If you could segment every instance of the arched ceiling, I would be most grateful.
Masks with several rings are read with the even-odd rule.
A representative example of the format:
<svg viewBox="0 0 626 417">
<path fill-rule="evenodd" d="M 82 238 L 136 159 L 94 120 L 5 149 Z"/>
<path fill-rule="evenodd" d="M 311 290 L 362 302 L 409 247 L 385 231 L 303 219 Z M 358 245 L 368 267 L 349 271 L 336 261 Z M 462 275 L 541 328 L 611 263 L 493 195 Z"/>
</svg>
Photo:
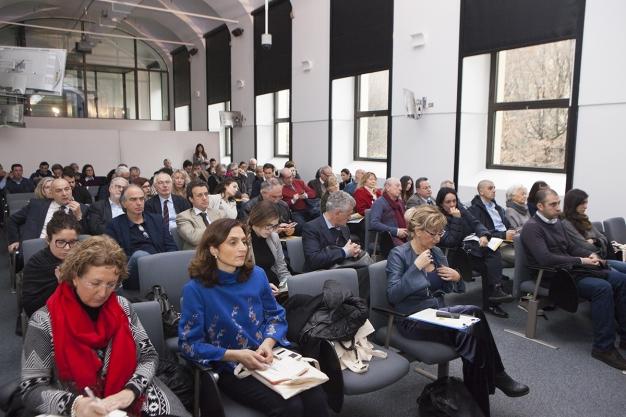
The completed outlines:
<svg viewBox="0 0 626 417">
<path fill-rule="evenodd" d="M 81 29 L 80 21 L 90 22 L 85 25 L 85 30 L 103 33 L 109 32 L 116 28 L 136 36 L 192 43 L 201 47 L 203 35 L 223 23 L 219 21 L 142 9 L 137 7 L 116 5 L 95 0 L 0 0 L 0 20 L 29 23 L 29 20 L 44 18 L 67 18 L 75 21 L 74 29 Z M 122 0 L 128 2 L 148 6 L 170 9 L 237 20 L 263 4 L 265 0 Z M 160 42 L 149 42 L 167 58 L 172 50 L 176 49 L 179 45 Z M 231 23 L 229 27 L 237 26 Z"/>
</svg>

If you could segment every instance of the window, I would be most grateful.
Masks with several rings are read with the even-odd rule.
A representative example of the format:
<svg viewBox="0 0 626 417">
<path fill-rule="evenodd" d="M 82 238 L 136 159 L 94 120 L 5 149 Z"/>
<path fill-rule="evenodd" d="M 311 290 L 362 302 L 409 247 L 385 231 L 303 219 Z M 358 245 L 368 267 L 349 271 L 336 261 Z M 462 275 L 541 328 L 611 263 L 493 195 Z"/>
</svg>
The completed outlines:
<svg viewBox="0 0 626 417">
<path fill-rule="evenodd" d="M 275 104 L 274 108 L 275 112 L 274 117 L 274 155 L 277 157 L 289 157 L 289 152 L 290 130 L 291 125 L 290 120 L 290 90 L 282 90 L 274 93 L 274 100 Z"/>
<path fill-rule="evenodd" d="M 495 168 L 532 170 L 552 172 L 565 172 L 565 162 L 568 132 L 569 113 L 571 101 L 575 40 L 566 40 L 527 47 L 496 52 L 492 54 L 492 74 L 490 82 L 490 90 L 487 168 Z"/>
<path fill-rule="evenodd" d="M 389 71 L 385 70 L 356 76 L 355 101 L 355 135 L 354 160 L 387 160 L 387 154 L 389 112 L 388 107 L 389 93 Z"/>
<path fill-rule="evenodd" d="M 231 102 L 229 101 L 219 103 L 208 105 L 208 130 L 211 132 L 219 132 L 221 154 L 220 157 L 220 161 L 225 162 L 230 162 L 228 158 L 232 159 L 232 128 L 226 128 L 221 126 L 219 114 L 223 111 L 231 111 Z"/>
<path fill-rule="evenodd" d="M 190 122 L 189 117 L 190 113 L 190 109 L 189 105 L 180 106 L 175 108 L 175 131 L 190 131 Z"/>
</svg>

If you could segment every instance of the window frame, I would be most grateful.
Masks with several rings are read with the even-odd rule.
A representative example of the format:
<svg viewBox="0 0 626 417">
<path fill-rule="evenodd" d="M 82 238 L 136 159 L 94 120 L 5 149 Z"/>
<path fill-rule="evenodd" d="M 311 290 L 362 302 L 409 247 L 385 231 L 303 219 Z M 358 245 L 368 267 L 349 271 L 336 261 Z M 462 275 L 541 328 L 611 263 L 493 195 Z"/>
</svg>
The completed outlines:
<svg viewBox="0 0 626 417">
<path fill-rule="evenodd" d="M 516 101 L 497 102 L 498 67 L 498 54 L 515 48 L 491 52 L 490 57 L 490 68 L 489 89 L 488 112 L 487 142 L 486 153 L 486 169 L 492 169 L 567 174 L 568 152 L 571 145 L 572 137 L 572 108 L 573 84 L 568 98 L 556 99 Z M 496 113 L 500 111 L 531 110 L 540 110 L 542 109 L 567 109 L 567 126 L 565 134 L 564 159 L 562 168 L 552 168 L 508 165 L 504 164 L 497 164 L 493 162 L 496 138 L 495 137 L 496 131 L 495 127 L 496 121 Z M 576 56 L 573 50 L 572 63 L 572 80 L 574 80 L 575 61 Z M 538 46 L 544 44 L 554 42 L 547 42 L 530 46 Z"/>
<path fill-rule="evenodd" d="M 291 111 L 291 87 L 288 94 L 289 96 L 289 117 L 285 118 L 278 118 L 278 108 L 279 92 L 284 90 L 273 92 L 273 120 L 274 127 L 273 142 L 274 149 L 273 152 L 275 158 L 286 158 L 290 159 L 291 149 L 292 134 Z M 288 149 L 288 154 L 282 154 L 278 153 L 278 134 L 279 128 L 278 126 L 282 123 L 288 123 L 289 128 Z"/>
<path fill-rule="evenodd" d="M 232 163 L 232 150 L 233 146 L 232 139 L 232 133 L 233 127 L 224 127 L 224 148 L 225 146 L 224 156 L 230 157 Z M 227 100 L 224 105 L 225 111 L 231 111 L 231 100 Z"/>
<path fill-rule="evenodd" d="M 389 110 L 391 97 L 390 95 L 391 85 L 391 69 L 384 70 L 376 71 L 355 75 L 355 79 L 354 86 L 354 128 L 353 161 L 364 161 L 383 162 L 388 163 L 389 157 L 389 147 L 391 131 L 390 126 L 391 123 Z M 387 154 L 386 158 L 380 158 L 360 157 L 360 119 L 370 117 L 387 117 L 387 143 L 386 150 Z M 388 71 L 387 104 L 387 110 L 376 110 L 360 111 L 361 86 L 361 76 L 382 71 Z"/>
</svg>

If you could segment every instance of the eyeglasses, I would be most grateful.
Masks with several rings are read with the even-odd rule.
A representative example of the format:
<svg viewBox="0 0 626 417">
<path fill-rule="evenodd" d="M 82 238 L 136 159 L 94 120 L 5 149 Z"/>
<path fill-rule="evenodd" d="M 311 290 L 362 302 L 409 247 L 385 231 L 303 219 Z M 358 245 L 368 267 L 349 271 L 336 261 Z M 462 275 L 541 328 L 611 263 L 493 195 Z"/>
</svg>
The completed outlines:
<svg viewBox="0 0 626 417">
<path fill-rule="evenodd" d="M 94 291 L 96 291 L 103 287 L 104 287 L 106 291 L 112 291 L 121 288 L 122 284 L 118 281 L 110 283 L 84 281 L 84 284 L 90 289 Z"/>
<path fill-rule="evenodd" d="M 433 238 L 439 237 L 440 239 L 445 233 L 445 231 L 441 231 L 436 233 L 435 232 L 431 232 L 425 229 L 423 230 L 430 235 Z"/>
<path fill-rule="evenodd" d="M 54 241 L 54 243 L 57 248 L 62 249 L 67 247 L 71 248 L 75 246 L 79 241 L 77 240 L 67 240 L 59 239 Z"/>
<path fill-rule="evenodd" d="M 267 231 L 273 231 L 279 228 L 279 224 L 269 224 L 262 227 Z"/>
</svg>

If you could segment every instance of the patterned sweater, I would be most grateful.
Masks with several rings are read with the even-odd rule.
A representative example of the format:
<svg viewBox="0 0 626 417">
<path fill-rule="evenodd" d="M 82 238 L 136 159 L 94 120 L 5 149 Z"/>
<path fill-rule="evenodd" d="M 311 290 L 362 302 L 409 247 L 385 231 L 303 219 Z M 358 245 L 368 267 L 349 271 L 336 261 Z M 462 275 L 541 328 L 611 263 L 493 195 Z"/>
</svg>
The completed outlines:
<svg viewBox="0 0 626 417">
<path fill-rule="evenodd" d="M 179 347 L 182 355 L 206 367 L 212 362 L 220 362 L 215 364 L 217 369 L 232 372 L 236 364 L 230 362 L 221 362 L 227 349 L 249 349 L 254 350 L 268 337 L 275 339 L 277 343 L 286 346 L 290 345 L 286 338 L 287 326 L 284 309 L 277 303 L 271 292 L 265 272 L 256 265 L 248 280 L 241 283 L 237 282 L 238 273 L 227 273 L 219 270 L 218 276 L 219 284 L 212 287 L 206 287 L 196 279 L 192 279 L 183 287 L 183 299 L 181 319 L 179 325 Z"/>
<path fill-rule="evenodd" d="M 30 415 L 47 414 L 69 416 L 73 402 L 79 394 L 57 379 L 50 316 L 48 310 L 46 305 L 35 312 L 30 319 L 22 351 L 22 371 L 20 389 L 23 401 Z M 145 400 L 142 406 L 142 412 L 150 416 L 169 414 L 174 416 L 187 417 L 188 413 L 178 399 L 155 375 L 158 364 L 158 355 L 149 339 L 147 334 L 130 304 L 125 298 L 118 296 L 118 300 L 129 320 L 131 332 L 137 348 L 137 368 L 125 387 L 145 396 Z M 97 356 L 104 358 L 103 373 L 108 370 L 111 344 Z"/>
</svg>

